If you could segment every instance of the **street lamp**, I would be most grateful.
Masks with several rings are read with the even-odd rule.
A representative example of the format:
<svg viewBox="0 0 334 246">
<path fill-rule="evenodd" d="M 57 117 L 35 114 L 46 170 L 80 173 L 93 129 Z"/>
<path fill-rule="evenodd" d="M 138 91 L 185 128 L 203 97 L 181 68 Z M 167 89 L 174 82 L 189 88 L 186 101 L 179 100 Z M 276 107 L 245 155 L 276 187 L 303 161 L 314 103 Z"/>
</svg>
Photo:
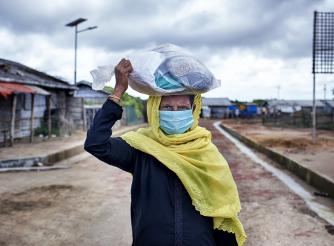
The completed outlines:
<svg viewBox="0 0 334 246">
<path fill-rule="evenodd" d="M 94 26 L 90 27 L 80 30 L 78 30 L 78 25 L 83 22 L 87 21 L 88 20 L 83 18 L 79 18 L 65 25 L 66 26 L 71 27 L 75 27 L 75 51 L 74 68 L 74 85 L 76 85 L 77 80 L 76 82 L 77 76 L 76 78 L 77 62 L 77 34 L 81 32 L 92 30 L 97 28 L 97 26 Z"/>
</svg>

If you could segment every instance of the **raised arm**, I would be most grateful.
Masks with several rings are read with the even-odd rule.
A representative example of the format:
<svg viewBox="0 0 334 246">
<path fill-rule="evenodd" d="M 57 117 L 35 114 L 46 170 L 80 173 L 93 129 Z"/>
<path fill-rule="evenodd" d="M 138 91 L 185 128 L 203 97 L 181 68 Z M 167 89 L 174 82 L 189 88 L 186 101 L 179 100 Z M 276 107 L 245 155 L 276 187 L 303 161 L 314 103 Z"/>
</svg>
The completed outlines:
<svg viewBox="0 0 334 246">
<path fill-rule="evenodd" d="M 115 67 L 116 80 L 116 84 L 114 92 L 114 97 L 108 98 L 103 105 L 102 108 L 97 111 L 94 117 L 93 123 L 87 132 L 87 136 L 84 145 L 85 150 L 106 163 L 120 168 L 125 171 L 133 173 L 134 166 L 137 150 L 132 147 L 119 137 L 112 137 L 112 127 L 117 120 L 121 119 L 123 110 L 119 104 L 119 100 L 128 87 L 127 76 L 128 78 L 128 73 L 132 71 L 131 63 L 124 59 Z"/>
</svg>

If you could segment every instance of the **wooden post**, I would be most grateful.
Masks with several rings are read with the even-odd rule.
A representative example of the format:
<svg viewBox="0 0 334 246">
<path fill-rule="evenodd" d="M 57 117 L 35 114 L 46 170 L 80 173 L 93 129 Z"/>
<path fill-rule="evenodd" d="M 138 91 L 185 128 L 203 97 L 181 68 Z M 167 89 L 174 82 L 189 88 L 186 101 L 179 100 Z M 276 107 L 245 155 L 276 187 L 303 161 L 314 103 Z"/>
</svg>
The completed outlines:
<svg viewBox="0 0 334 246">
<path fill-rule="evenodd" d="M 86 111 L 84 105 L 84 98 L 80 98 L 83 100 L 81 100 L 82 106 L 82 114 L 83 126 L 83 130 L 86 131 Z"/>
<path fill-rule="evenodd" d="M 11 121 L 10 132 L 10 146 L 13 146 L 14 142 L 15 125 L 15 118 L 16 110 L 17 98 L 17 94 L 13 94 L 12 107 Z"/>
<path fill-rule="evenodd" d="M 30 142 L 33 142 L 34 130 L 33 126 L 34 122 L 34 106 L 35 98 L 35 94 L 31 94 L 31 110 L 30 125 Z"/>
<path fill-rule="evenodd" d="M 52 123 L 51 120 L 51 95 L 48 95 L 47 98 L 47 110 L 48 118 L 47 116 L 48 122 L 48 139 L 52 138 L 51 137 L 52 124 L 50 123 Z"/>
</svg>

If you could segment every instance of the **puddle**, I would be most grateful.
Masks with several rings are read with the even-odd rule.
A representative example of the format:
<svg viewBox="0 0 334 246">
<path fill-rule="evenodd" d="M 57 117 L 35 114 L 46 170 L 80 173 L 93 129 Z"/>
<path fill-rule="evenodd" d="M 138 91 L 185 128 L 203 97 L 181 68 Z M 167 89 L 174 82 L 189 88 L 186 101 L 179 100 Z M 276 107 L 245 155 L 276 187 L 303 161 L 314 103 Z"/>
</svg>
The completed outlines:
<svg viewBox="0 0 334 246">
<path fill-rule="evenodd" d="M 262 166 L 280 180 L 286 185 L 295 193 L 304 200 L 310 209 L 314 212 L 320 217 L 325 220 L 332 225 L 334 225 L 334 213 L 332 209 L 316 201 L 317 198 L 311 193 L 304 188 L 303 186 L 298 183 L 291 177 L 282 171 L 275 167 L 271 165 L 267 162 L 258 157 L 255 152 L 230 134 L 220 127 L 220 121 L 214 123 L 214 127 L 220 132 L 228 139 L 243 153 L 253 161 L 258 164 Z"/>
<path fill-rule="evenodd" d="M 3 193 L 0 199 L 0 215 L 7 214 L 11 214 L 17 212 L 29 212 L 35 209 L 41 209 L 49 207 L 67 197 L 68 193 L 72 191 L 74 187 L 70 185 L 51 185 L 45 186 L 31 188 L 22 192 L 14 193 Z"/>
</svg>

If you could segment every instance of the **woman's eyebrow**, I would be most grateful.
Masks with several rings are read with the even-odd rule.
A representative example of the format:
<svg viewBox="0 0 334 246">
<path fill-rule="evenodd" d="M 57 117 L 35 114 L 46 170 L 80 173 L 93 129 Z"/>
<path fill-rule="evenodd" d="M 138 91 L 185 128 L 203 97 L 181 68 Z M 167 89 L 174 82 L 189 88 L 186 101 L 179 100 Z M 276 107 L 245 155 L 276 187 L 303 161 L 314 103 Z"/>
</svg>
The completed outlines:
<svg viewBox="0 0 334 246">
<path fill-rule="evenodd" d="M 161 105 L 161 107 L 173 107 L 173 106 L 169 104 L 164 104 L 166 105 Z"/>
<path fill-rule="evenodd" d="M 177 105 L 177 107 L 191 107 L 191 105 L 187 104 L 179 104 L 181 105 Z"/>
</svg>

